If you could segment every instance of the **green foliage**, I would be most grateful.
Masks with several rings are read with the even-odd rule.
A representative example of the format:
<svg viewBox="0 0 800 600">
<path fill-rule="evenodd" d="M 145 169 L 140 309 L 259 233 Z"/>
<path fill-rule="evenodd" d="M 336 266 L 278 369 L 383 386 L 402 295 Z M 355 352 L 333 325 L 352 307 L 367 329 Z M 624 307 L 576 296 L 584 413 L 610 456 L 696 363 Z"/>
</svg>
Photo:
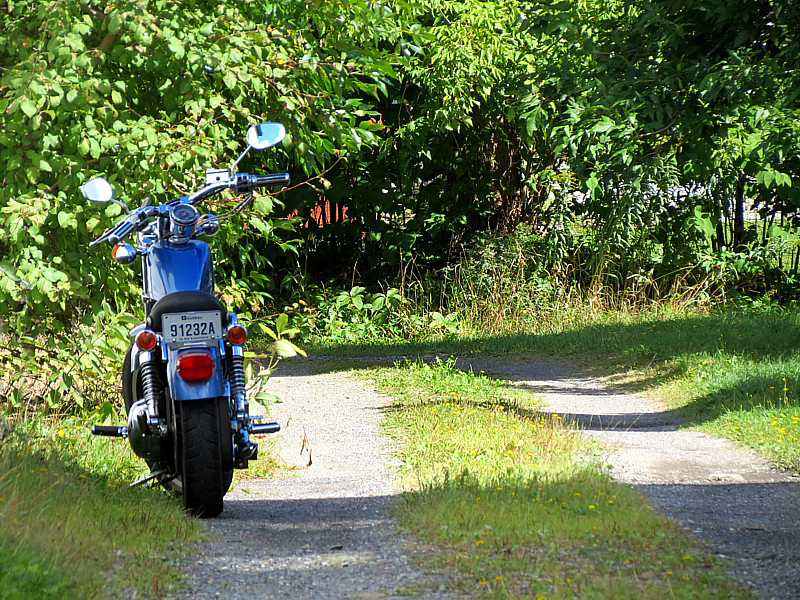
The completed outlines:
<svg viewBox="0 0 800 600">
<path fill-rule="evenodd" d="M 64 415 L 100 409 L 108 412 L 119 387 L 121 362 L 129 344 L 128 329 L 141 321 L 128 313 L 116 313 L 107 303 L 81 321 L 76 320 L 66 326 L 56 322 L 57 331 L 38 331 L 34 334 L 17 331 L 6 333 L 0 340 L 0 408 L 26 416 L 38 413 Z"/>
<path fill-rule="evenodd" d="M 383 339 L 402 336 L 403 325 L 401 321 L 406 300 L 396 288 L 371 294 L 362 286 L 356 286 L 347 291 L 341 291 L 331 296 L 322 294 L 317 297 L 314 306 L 300 313 L 300 321 L 305 323 L 305 334 L 320 336 L 331 342 L 358 342 L 369 343 Z"/>
<path fill-rule="evenodd" d="M 32 553 L 0 547 L 0 599 L 5 600 L 14 600 L 33 597 L 42 598 L 64 598 L 64 585 L 50 566 L 39 557 Z"/>
<path fill-rule="evenodd" d="M 306 356 L 305 352 L 289 341 L 292 338 L 300 332 L 298 328 L 289 328 L 289 316 L 283 312 L 275 320 L 273 327 L 271 327 L 262 322 L 257 323 L 261 330 L 271 340 L 270 349 L 273 355 L 274 361 L 298 355 Z M 268 371 L 272 370 L 275 365 L 271 362 Z"/>
<path fill-rule="evenodd" d="M 97 173 L 110 178 L 120 199 L 137 206 L 146 195 L 160 202 L 197 188 L 207 167 L 227 165 L 238 152 L 247 125 L 262 120 L 284 121 L 290 133 L 282 148 L 249 156 L 244 167 L 255 172 L 289 169 L 300 186 L 279 195 L 258 197 L 244 216 L 225 227 L 215 241 L 221 298 L 251 319 L 284 302 L 297 269 L 350 281 L 349 288 L 401 289 L 409 273 L 428 283 L 428 268 L 455 264 L 461 256 L 477 257 L 484 232 L 511 233 L 523 223 L 524 294 L 546 296 L 566 281 L 576 281 L 599 295 L 621 291 L 646 302 L 695 285 L 707 296 L 732 287 L 749 294 L 772 288 L 780 300 L 791 300 L 800 264 L 797 138 L 800 127 L 797 10 L 789 0 L 718 2 L 590 0 L 553 3 L 424 0 L 420 2 L 192 3 L 176 11 L 170 2 L 66 3 L 47 0 L 31 4 L 12 1 L 0 17 L 5 36 L 0 39 L 0 174 L 5 192 L 0 200 L 0 303 L 6 329 L 30 334 L 39 323 L 58 328 L 106 299 L 116 309 L 131 310 L 138 287 L 128 270 L 83 247 L 118 216 L 119 206 L 89 207 L 77 193 L 78 185 Z M 404 311 L 365 291 L 311 301 L 318 313 L 299 329 L 333 331 L 345 323 L 360 323 L 357 338 L 397 332 L 386 318 Z M 402 337 L 431 327 L 454 334 L 448 309 L 433 305 L 424 320 L 404 319 Z M 480 264 L 464 273 L 478 294 L 487 277 Z M 228 200 L 220 198 L 207 209 L 224 213 Z"/>
<path fill-rule="evenodd" d="M 557 277 L 550 275 L 550 270 L 556 266 L 548 263 L 543 253 L 547 244 L 542 238 L 532 233 L 529 227 L 521 226 L 515 234 L 497 234 L 487 237 L 477 236 L 467 248 L 458 263 L 446 272 L 445 306 L 477 329 L 486 333 L 503 331 L 519 326 L 518 320 L 534 319 L 539 320 L 544 319 L 554 305 L 567 299 L 565 294 L 566 288 L 560 285 Z"/>
<path fill-rule="evenodd" d="M 461 323 L 455 314 L 442 312 L 432 305 L 411 296 L 407 290 L 392 287 L 384 291 L 370 292 L 362 286 L 354 286 L 350 290 L 328 291 L 313 285 L 297 286 L 302 292 L 286 309 L 291 315 L 297 336 L 304 341 L 319 348 L 324 346 L 328 349 L 356 345 L 367 347 L 390 343 L 398 343 L 404 340 L 441 339 L 455 338 L 460 333 Z"/>
<path fill-rule="evenodd" d="M 162 202 L 199 187 L 205 168 L 228 164 L 241 148 L 240 140 L 249 123 L 267 120 L 283 121 L 291 134 L 283 153 L 263 153 L 249 159 L 248 169 L 277 170 L 290 162 L 300 173 L 311 174 L 373 142 L 375 126 L 369 122 L 369 98 L 381 97 L 394 70 L 371 39 L 380 32 L 391 38 L 393 26 L 387 8 L 345 1 L 318 4 L 310 15 L 303 4 L 266 7 L 262 4 L 201 3 L 176 7 L 166 2 L 108 4 L 93 0 L 85 3 L 43 2 L 11 2 L 0 18 L 4 34 L 0 43 L 0 112 L 4 121 L 0 141 L 0 174 L 5 190 L 0 206 L 1 305 L 11 307 L 21 304 L 29 315 L 70 315 L 78 308 L 110 296 L 123 308 L 130 305 L 135 289 L 128 271 L 112 264 L 102 252 L 80 251 L 120 213 L 116 205 L 102 211 L 86 205 L 77 190 L 80 184 L 98 172 L 112 181 L 119 199 L 138 206 L 146 195 Z M 253 275 L 265 276 L 276 241 L 288 252 L 296 246 L 281 231 L 292 228 L 277 198 L 261 198 L 237 226 L 225 228 L 218 241 L 220 264 L 234 282 L 247 281 L 251 291 L 261 293 L 270 286 Z"/>
<path fill-rule="evenodd" d="M 351 188 L 347 213 L 369 232 L 364 242 L 345 245 L 343 252 L 361 251 L 373 274 L 443 264 L 478 230 L 510 231 L 526 221 L 545 242 L 540 251 L 550 262 L 565 261 L 572 276 L 599 289 L 629 290 L 652 278 L 686 279 L 686 270 L 707 254 L 738 253 L 774 244 L 775 225 L 795 227 L 800 203 L 793 181 L 800 177 L 797 146 L 800 111 L 798 104 L 796 36 L 791 31 L 797 12 L 786 2 L 686 3 L 673 1 L 636 4 L 604 0 L 568 3 L 427 2 L 408 7 L 401 16 L 411 23 L 390 104 L 378 107 L 391 134 L 375 156 L 366 156 L 325 194 L 340 203 L 342 183 Z M 800 255 L 796 247 L 769 260 L 773 275 L 761 282 L 760 290 L 796 273 Z M 727 281 L 749 291 L 753 282 L 747 277 Z M 700 281 L 706 274 L 701 270 L 691 277 Z M 341 227 L 338 237 L 352 235 Z"/>
</svg>

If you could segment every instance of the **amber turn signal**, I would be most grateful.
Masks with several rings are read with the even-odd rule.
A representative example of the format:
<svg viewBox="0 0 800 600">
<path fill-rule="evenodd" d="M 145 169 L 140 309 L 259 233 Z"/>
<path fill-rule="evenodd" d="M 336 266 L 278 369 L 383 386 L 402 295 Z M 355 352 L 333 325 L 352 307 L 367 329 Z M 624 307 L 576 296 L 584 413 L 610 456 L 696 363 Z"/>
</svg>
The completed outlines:
<svg viewBox="0 0 800 600">
<path fill-rule="evenodd" d="M 143 330 L 136 336 L 135 341 L 138 348 L 143 351 L 149 351 L 156 347 L 157 342 L 157 338 L 153 331 L 147 330 Z"/>
<path fill-rule="evenodd" d="M 137 253 L 136 249 L 129 244 L 123 243 L 117 243 L 112 250 L 112 256 L 113 260 L 121 264 L 127 265 L 132 263 L 136 260 Z"/>
<path fill-rule="evenodd" d="M 229 327 L 227 331 L 227 338 L 230 343 L 234 345 L 241 345 L 246 341 L 247 337 L 247 331 L 245 327 L 241 325 L 234 325 Z"/>
</svg>

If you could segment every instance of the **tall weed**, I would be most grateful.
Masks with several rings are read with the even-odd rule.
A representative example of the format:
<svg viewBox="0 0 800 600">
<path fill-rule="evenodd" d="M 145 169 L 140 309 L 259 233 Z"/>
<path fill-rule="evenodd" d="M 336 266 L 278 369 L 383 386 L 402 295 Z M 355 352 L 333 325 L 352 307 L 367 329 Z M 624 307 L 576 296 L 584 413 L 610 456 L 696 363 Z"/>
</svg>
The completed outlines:
<svg viewBox="0 0 800 600">
<path fill-rule="evenodd" d="M 632 275 L 618 285 L 597 280 L 581 283 L 582 278 L 571 271 L 570 263 L 556 264 L 548 262 L 546 245 L 543 239 L 524 227 L 513 234 L 497 234 L 479 238 L 465 251 L 457 264 L 445 270 L 441 310 L 456 316 L 466 330 L 475 335 L 493 335 L 523 332 L 551 332 L 566 325 L 571 326 L 594 322 L 595 315 L 607 312 L 624 312 L 631 313 L 704 308 L 724 299 L 721 288 L 714 279 L 689 266 L 657 278 L 651 272 Z"/>
</svg>

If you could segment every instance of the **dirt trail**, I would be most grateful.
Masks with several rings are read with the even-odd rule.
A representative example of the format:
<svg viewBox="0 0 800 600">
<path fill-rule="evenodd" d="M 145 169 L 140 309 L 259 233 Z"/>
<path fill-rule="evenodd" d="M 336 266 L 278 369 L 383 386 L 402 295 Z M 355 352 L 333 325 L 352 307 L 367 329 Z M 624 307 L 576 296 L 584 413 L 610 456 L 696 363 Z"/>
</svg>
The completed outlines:
<svg viewBox="0 0 800 600">
<path fill-rule="evenodd" d="M 389 399 L 376 393 L 365 383 L 331 370 L 321 361 L 285 361 L 269 386 L 283 401 L 271 407 L 271 414 L 283 427 L 282 432 L 270 438 L 284 461 L 295 468 L 284 478 L 243 481 L 226 496 L 225 509 L 220 518 L 206 521 L 209 541 L 200 545 L 200 556 L 185 566 L 189 585 L 185 598 L 197 599 L 292 598 L 369 599 L 392 598 L 424 577 L 412 566 L 406 553 L 406 542 L 396 534 L 385 507 L 397 493 L 388 465 L 391 461 L 388 439 L 380 436 L 380 419 Z"/>
<path fill-rule="evenodd" d="M 384 508 L 397 493 L 391 474 L 391 447 L 378 433 L 382 409 L 390 402 L 362 382 L 337 372 L 331 364 L 318 360 L 284 362 L 270 384 L 283 401 L 271 409 L 285 430 L 274 438 L 282 458 L 297 469 L 287 478 L 243 482 L 228 496 L 223 517 L 207 522 L 210 540 L 201 545 L 198 559 L 185 564 L 189 585 L 186 598 L 390 598 L 426 578 L 409 561 L 406 542 L 398 537 Z M 471 367 L 511 381 L 539 395 L 552 411 L 574 422 L 607 449 L 604 459 L 618 479 L 637 487 L 654 507 L 693 532 L 697 539 L 733 561 L 732 575 L 765 598 L 800 598 L 800 482 L 771 469 L 765 461 L 732 443 L 695 432 L 682 430 L 657 403 L 640 396 L 616 392 L 599 381 L 545 360 L 516 358 L 470 359 Z M 308 466 L 309 453 L 302 445 L 306 436 L 311 450 L 312 465 Z M 424 593 L 425 598 L 444 596 L 438 593 Z"/>
<path fill-rule="evenodd" d="M 656 402 L 643 396 L 616 392 L 596 379 L 581 376 L 556 364 L 535 359 L 476 359 L 465 363 L 499 378 L 510 380 L 540 396 L 551 411 L 572 422 L 608 450 L 604 457 L 616 479 L 635 486 L 655 508 L 694 533 L 697 538 L 733 561 L 732 575 L 755 590 L 763 598 L 800 598 L 800 483 L 795 477 L 773 470 L 765 460 L 727 440 L 680 428 L 680 422 L 666 415 L 664 408 Z"/>
</svg>

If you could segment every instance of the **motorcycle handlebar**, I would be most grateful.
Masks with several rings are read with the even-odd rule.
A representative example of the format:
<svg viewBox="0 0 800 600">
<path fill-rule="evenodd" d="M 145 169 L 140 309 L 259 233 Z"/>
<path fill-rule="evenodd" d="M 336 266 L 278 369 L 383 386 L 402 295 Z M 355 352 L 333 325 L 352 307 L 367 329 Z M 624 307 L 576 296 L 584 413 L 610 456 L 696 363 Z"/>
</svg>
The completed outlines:
<svg viewBox="0 0 800 600">
<path fill-rule="evenodd" d="M 142 221 L 142 215 L 148 215 L 144 206 L 117 223 L 109 230 L 89 244 L 89 247 L 93 247 L 107 240 L 111 245 L 115 245 L 127 237 Z"/>
<path fill-rule="evenodd" d="M 136 226 L 135 222 L 126 219 L 126 220 L 122 222 L 118 228 L 109 235 L 108 240 L 110 245 L 115 245 L 124 239 L 133 231 Z"/>
<path fill-rule="evenodd" d="M 287 173 L 281 173 L 265 175 L 252 175 L 245 173 L 238 173 L 232 181 L 209 184 L 186 198 L 187 202 L 192 203 L 209 197 L 226 189 L 231 189 L 238 194 L 248 193 L 257 188 L 276 186 L 289 186 L 291 176 Z M 143 207 L 124 219 L 98 238 L 90 243 L 88 247 L 93 247 L 107 240 L 111 245 L 115 245 L 126 238 L 139 224 L 142 219 L 152 215 L 154 209 L 147 211 Z"/>
<path fill-rule="evenodd" d="M 89 243 L 90 248 L 95 246 L 103 242 L 108 240 L 116 231 L 123 223 L 116 224 L 109 230 L 96 239 Z"/>
<path fill-rule="evenodd" d="M 187 197 L 186 202 L 193 203 L 208 198 L 226 189 L 231 189 L 237 194 L 243 194 L 248 193 L 257 188 L 283 185 L 282 186 L 290 185 L 290 177 L 288 173 L 284 173 L 265 175 L 251 175 L 247 173 L 238 173 L 230 181 L 216 182 L 207 185 Z"/>
<path fill-rule="evenodd" d="M 268 187 L 281 185 L 285 186 L 290 183 L 290 177 L 288 173 L 284 173 L 265 175 L 252 175 L 245 173 L 239 173 L 236 177 L 231 187 L 238 194 L 248 193 L 257 188 L 264 187 Z"/>
<path fill-rule="evenodd" d="M 288 186 L 290 183 L 290 175 L 287 173 L 278 173 L 276 174 L 264 175 L 260 176 L 256 175 L 251 177 L 255 178 L 255 183 L 254 187 L 283 186 Z"/>
</svg>

